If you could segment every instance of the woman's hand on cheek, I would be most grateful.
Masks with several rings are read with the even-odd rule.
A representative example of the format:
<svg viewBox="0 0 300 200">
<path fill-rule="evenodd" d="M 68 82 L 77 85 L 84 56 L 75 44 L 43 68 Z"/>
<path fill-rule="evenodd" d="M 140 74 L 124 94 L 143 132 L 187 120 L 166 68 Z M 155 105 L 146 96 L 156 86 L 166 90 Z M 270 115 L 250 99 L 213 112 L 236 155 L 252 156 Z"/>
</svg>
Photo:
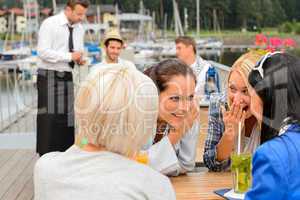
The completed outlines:
<svg viewBox="0 0 300 200">
<path fill-rule="evenodd" d="M 185 132 L 189 130 L 193 125 L 196 120 L 198 120 L 199 114 L 199 107 L 196 102 L 197 101 L 193 101 L 191 105 L 191 109 L 190 110 L 187 114 L 185 119 L 184 120 L 184 126 L 185 126 L 184 128 Z"/>
<path fill-rule="evenodd" d="M 226 134 L 230 134 L 231 137 L 234 138 L 236 133 L 235 129 L 236 130 L 238 126 L 238 124 L 239 122 L 244 120 L 245 118 L 245 112 L 243 112 L 243 108 L 240 104 L 234 103 L 233 103 L 229 111 L 224 111 L 226 110 L 222 109 L 223 119 L 225 127 L 225 130 Z"/>
</svg>

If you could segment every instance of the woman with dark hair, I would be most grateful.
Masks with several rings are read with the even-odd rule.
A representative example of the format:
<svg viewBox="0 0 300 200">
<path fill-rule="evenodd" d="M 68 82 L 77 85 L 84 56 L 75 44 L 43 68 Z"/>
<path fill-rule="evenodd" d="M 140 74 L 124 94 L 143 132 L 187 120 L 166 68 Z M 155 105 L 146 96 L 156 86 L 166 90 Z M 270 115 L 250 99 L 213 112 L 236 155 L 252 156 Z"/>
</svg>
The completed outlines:
<svg viewBox="0 0 300 200">
<path fill-rule="evenodd" d="M 191 68 L 179 60 L 177 59 L 170 59 L 161 62 L 154 66 L 147 69 L 144 73 L 150 77 L 154 82 L 158 89 L 159 95 L 159 114 L 157 124 L 157 133 L 153 143 L 147 150 L 149 161 L 149 165 L 155 169 L 167 175 L 174 176 L 190 171 L 194 168 L 195 164 L 196 150 L 200 128 L 197 118 L 198 114 L 198 108 L 195 96 L 196 78 Z"/>
<path fill-rule="evenodd" d="M 249 76 L 249 82 L 253 87 L 255 91 L 251 91 L 253 100 L 259 102 L 261 106 L 256 108 L 256 115 L 262 119 L 261 138 L 262 145 L 257 150 L 253 158 L 253 167 L 252 171 L 253 177 L 253 181 L 252 188 L 246 193 L 245 200 L 260 199 L 274 199 L 279 200 L 300 199 L 300 183 L 299 179 L 300 169 L 300 84 L 300 59 L 285 53 L 276 52 L 274 53 L 269 53 L 263 57 L 256 67 L 252 71 Z"/>
</svg>

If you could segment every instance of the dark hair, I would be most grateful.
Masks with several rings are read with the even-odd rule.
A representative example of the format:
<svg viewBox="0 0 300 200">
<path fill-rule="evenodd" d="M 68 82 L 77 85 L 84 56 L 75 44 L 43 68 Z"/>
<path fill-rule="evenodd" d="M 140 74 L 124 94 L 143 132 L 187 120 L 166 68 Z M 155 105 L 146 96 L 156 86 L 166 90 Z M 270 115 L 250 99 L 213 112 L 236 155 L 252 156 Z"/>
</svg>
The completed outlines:
<svg viewBox="0 0 300 200">
<path fill-rule="evenodd" d="M 196 48 L 196 44 L 195 40 L 191 37 L 187 36 L 180 36 L 176 38 L 175 41 L 176 44 L 181 43 L 182 43 L 187 46 L 190 45 L 192 45 L 195 55 L 197 51 Z"/>
<path fill-rule="evenodd" d="M 263 79 L 256 69 L 249 74 L 249 82 L 263 102 L 263 118 L 261 134 L 261 143 L 262 143 L 277 136 L 284 120 L 288 119 L 288 123 L 300 123 L 300 81 L 300 61 L 297 57 L 284 53 L 280 53 L 267 58 L 263 65 L 264 76 Z"/>
<path fill-rule="evenodd" d="M 116 41 L 121 43 L 121 45 L 123 45 L 123 41 L 115 38 L 109 38 L 111 39 L 107 39 L 104 44 L 107 48 L 108 46 L 110 41 Z"/>
<path fill-rule="evenodd" d="M 188 75 L 192 77 L 195 81 L 196 84 L 196 77 L 192 69 L 183 62 L 178 59 L 168 59 L 161 62 L 156 65 L 149 68 L 144 71 L 144 73 L 152 79 L 160 92 L 162 92 L 167 88 L 167 84 L 174 76 L 178 76 L 181 75 L 185 77 Z"/>
<path fill-rule="evenodd" d="M 73 10 L 76 5 L 80 5 L 84 7 L 84 8 L 88 8 L 90 4 L 89 0 L 68 0 L 66 6 L 72 8 Z"/>
</svg>

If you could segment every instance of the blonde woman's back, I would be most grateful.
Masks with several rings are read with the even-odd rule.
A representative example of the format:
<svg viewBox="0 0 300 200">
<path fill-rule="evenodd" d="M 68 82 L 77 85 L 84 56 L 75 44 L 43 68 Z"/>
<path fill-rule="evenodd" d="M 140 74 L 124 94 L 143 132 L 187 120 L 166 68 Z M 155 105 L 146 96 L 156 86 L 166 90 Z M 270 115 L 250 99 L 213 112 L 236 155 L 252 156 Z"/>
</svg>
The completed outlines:
<svg viewBox="0 0 300 200">
<path fill-rule="evenodd" d="M 142 199 L 169 200 L 176 199 L 174 191 L 168 178 L 145 165 L 136 162 L 125 157 L 108 151 L 96 152 L 85 152 L 75 146 L 73 146 L 65 152 L 55 152 L 47 154 L 39 160 L 35 168 L 35 200 L 63 200 L 67 199 L 78 200 L 87 199 L 91 200 L 108 199 L 120 199 L 125 200 L 133 199 L 144 200 Z"/>
<path fill-rule="evenodd" d="M 119 199 L 124 200 L 131 199 L 144 200 L 175 199 L 175 193 L 168 178 L 160 174 L 149 167 L 138 163 L 130 159 L 138 153 L 141 146 L 147 142 L 149 138 L 155 134 L 158 109 L 158 92 L 152 80 L 140 72 L 127 66 L 108 66 L 97 70 L 88 76 L 86 81 L 79 89 L 75 104 L 75 114 L 77 133 L 84 136 L 88 143 L 79 148 L 75 144 L 65 152 L 57 152 L 46 154 L 37 161 L 34 172 L 35 200 L 80 200 L 84 199 L 93 200 L 105 199 L 112 200 Z"/>
</svg>

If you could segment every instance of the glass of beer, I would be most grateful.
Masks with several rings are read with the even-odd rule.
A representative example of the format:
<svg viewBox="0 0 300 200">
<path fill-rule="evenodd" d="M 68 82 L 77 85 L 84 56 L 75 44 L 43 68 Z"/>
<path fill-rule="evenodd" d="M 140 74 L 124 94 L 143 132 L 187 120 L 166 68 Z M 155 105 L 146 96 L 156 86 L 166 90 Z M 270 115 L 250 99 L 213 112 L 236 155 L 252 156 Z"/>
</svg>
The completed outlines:
<svg viewBox="0 0 300 200">
<path fill-rule="evenodd" d="M 251 186 L 252 181 L 251 174 L 251 167 L 252 155 L 249 153 L 240 153 L 242 154 L 233 153 L 231 156 L 231 171 L 233 178 L 233 186 L 234 192 L 239 193 L 245 193 Z"/>
</svg>

